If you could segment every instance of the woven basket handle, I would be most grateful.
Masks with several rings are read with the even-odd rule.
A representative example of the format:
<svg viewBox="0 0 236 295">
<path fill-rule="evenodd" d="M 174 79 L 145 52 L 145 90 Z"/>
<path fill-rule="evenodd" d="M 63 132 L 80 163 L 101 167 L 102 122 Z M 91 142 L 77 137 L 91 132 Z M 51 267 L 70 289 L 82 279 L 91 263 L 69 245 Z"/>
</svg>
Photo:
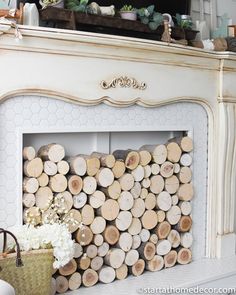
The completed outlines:
<svg viewBox="0 0 236 295">
<path fill-rule="evenodd" d="M 0 235 L 2 232 L 4 236 L 3 241 L 3 252 L 5 251 L 7 242 L 7 234 L 11 235 L 14 240 L 16 244 L 16 267 L 20 267 L 23 266 L 23 263 L 21 258 L 20 247 L 18 242 L 14 234 L 7 230 L 5 230 L 1 228 L 0 229 Z"/>
</svg>

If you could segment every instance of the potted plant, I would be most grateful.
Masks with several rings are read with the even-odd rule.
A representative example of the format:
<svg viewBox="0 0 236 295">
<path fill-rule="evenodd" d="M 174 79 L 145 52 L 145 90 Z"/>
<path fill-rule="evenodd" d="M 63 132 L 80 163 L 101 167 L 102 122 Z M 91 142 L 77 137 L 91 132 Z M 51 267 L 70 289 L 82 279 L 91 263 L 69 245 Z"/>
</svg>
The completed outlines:
<svg viewBox="0 0 236 295">
<path fill-rule="evenodd" d="M 160 13 L 155 11 L 155 6 L 153 5 L 149 5 L 151 6 L 141 8 L 137 10 L 137 13 L 138 17 L 142 23 L 148 25 L 151 30 L 156 30 L 163 22 L 163 15 Z"/>
<path fill-rule="evenodd" d="M 42 9 L 47 8 L 45 7 L 51 6 L 59 8 L 64 8 L 64 0 L 39 0 L 39 3 L 42 7 Z"/>
<path fill-rule="evenodd" d="M 133 20 L 137 20 L 137 12 L 136 8 L 135 8 L 131 5 L 124 5 L 120 10 L 120 15 L 122 19 Z"/>
</svg>

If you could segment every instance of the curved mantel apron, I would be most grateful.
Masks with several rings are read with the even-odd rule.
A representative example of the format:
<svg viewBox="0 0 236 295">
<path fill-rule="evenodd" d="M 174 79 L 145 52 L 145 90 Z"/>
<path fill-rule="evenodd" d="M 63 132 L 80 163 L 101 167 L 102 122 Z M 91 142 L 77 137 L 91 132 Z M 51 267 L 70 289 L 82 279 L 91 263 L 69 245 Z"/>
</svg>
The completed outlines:
<svg viewBox="0 0 236 295">
<path fill-rule="evenodd" d="M 210 258 L 230 256 L 235 255 L 236 161 L 236 82 L 236 54 L 227 52 L 211 52 L 189 47 L 170 45 L 161 42 L 124 37 L 65 30 L 20 26 L 23 40 L 15 40 L 13 29 L 0 36 L 0 63 L 1 67 L 0 84 L 0 101 L 19 95 L 38 94 L 85 105 L 95 105 L 103 102 L 116 107 L 125 107 L 137 104 L 147 107 L 154 107 L 179 101 L 195 102 L 200 104 L 206 109 L 208 116 L 208 176 L 207 243 L 206 256 Z"/>
</svg>

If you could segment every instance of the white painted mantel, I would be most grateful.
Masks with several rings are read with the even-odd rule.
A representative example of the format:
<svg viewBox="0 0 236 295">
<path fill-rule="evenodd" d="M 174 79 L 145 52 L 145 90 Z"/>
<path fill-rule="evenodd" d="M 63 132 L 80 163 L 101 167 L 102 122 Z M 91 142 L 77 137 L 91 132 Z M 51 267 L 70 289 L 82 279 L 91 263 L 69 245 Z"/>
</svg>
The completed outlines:
<svg viewBox="0 0 236 295">
<path fill-rule="evenodd" d="M 0 99 L 2 103 L 15 97 L 28 96 L 50 97 L 71 103 L 86 106 L 93 106 L 104 103 L 114 107 L 126 107 L 137 105 L 147 108 L 155 108 L 180 102 L 199 104 L 205 109 L 208 117 L 208 176 L 207 191 L 206 260 L 194 263 L 181 269 L 186 273 L 186 281 L 183 275 L 177 276 L 175 286 L 182 286 L 202 284 L 222 278 L 226 283 L 229 277 L 236 278 L 236 258 L 235 254 L 236 238 L 235 232 L 236 192 L 236 82 L 236 55 L 228 52 L 210 52 L 192 48 L 166 44 L 154 41 L 123 37 L 103 35 L 45 28 L 22 27 L 21 32 L 24 39 L 16 41 L 12 30 L 0 35 L 0 63 L 1 67 L 0 82 Z M 104 89 L 100 86 L 103 80 L 107 82 L 123 76 L 135 79 L 139 84 L 143 82 L 148 86 L 143 90 L 128 87 L 119 87 Z M 167 282 L 169 273 L 173 279 L 173 270 L 164 270 L 158 280 Z M 102 295 L 105 287 L 100 287 Z M 209 276 L 205 272 L 200 273 L 203 267 Z M 215 271 L 214 275 L 210 275 L 211 271 Z M 125 283 L 120 283 L 123 289 Z M 120 294 L 126 293 L 121 289 Z M 145 274 L 146 280 L 149 274 Z"/>
</svg>

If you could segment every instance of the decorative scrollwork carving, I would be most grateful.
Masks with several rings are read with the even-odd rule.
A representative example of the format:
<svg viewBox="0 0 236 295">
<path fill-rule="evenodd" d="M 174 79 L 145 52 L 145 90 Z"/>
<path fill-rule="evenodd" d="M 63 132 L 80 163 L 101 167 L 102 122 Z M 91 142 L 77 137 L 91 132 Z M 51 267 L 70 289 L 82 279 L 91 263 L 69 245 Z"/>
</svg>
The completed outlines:
<svg viewBox="0 0 236 295">
<path fill-rule="evenodd" d="M 127 77 L 128 76 L 123 76 L 116 78 L 112 79 L 112 81 L 108 82 L 104 81 L 106 80 L 101 81 L 101 87 L 104 89 L 115 88 L 118 86 L 122 87 L 123 88 L 132 88 L 141 90 L 145 90 L 147 86 L 146 83 L 143 82 L 139 83 L 138 82 L 136 79 Z"/>
</svg>

